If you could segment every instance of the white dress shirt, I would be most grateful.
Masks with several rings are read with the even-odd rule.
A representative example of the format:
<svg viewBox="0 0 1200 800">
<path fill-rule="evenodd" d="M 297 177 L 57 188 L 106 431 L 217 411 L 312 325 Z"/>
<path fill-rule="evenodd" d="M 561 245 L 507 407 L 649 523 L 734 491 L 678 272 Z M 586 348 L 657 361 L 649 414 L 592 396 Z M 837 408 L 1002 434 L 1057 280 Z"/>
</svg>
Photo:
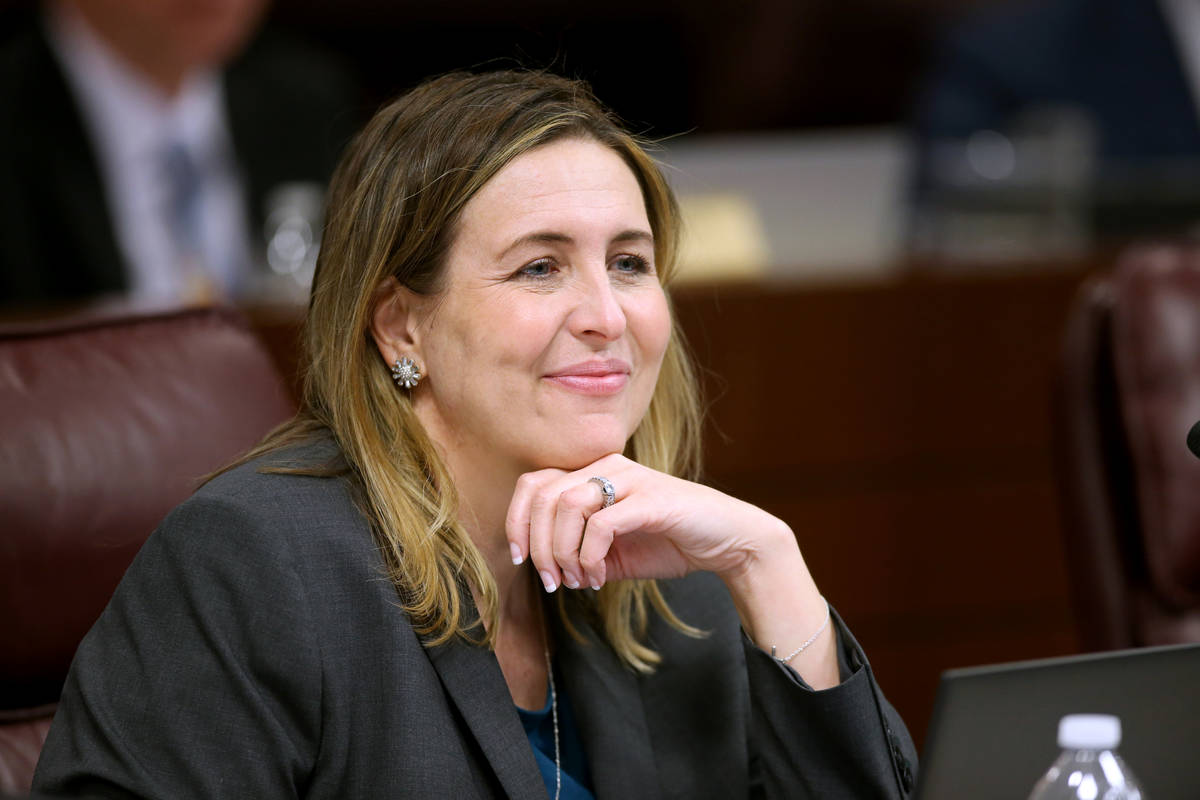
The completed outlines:
<svg viewBox="0 0 1200 800">
<path fill-rule="evenodd" d="M 188 75 L 175 96 L 167 96 L 108 46 L 75 11 L 62 6 L 52 6 L 47 25 L 51 45 L 62 66 L 91 138 L 119 246 L 127 261 L 130 292 L 135 299 L 157 302 L 191 302 L 237 295 L 246 285 L 252 263 L 245 200 L 226 118 L 223 86 L 218 72 L 210 70 Z M 164 167 L 164 155 L 171 146 L 182 147 L 203 177 L 198 186 L 196 230 L 200 253 L 185 253 L 172 233 L 169 203 L 172 185 Z"/>
</svg>

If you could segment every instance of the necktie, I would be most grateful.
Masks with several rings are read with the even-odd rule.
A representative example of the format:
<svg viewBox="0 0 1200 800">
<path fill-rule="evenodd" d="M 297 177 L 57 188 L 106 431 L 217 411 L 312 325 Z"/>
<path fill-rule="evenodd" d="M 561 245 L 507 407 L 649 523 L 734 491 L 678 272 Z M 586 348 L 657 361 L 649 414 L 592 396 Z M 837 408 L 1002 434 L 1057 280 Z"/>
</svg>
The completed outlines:
<svg viewBox="0 0 1200 800">
<path fill-rule="evenodd" d="M 167 188 L 166 222 L 174 253 L 175 264 L 181 289 L 181 299 L 188 303 L 207 303 L 216 298 L 217 288 L 204 257 L 201 221 L 201 201 L 204 177 L 196 161 L 184 146 L 177 142 L 169 142 L 163 153 L 162 162 Z"/>
</svg>

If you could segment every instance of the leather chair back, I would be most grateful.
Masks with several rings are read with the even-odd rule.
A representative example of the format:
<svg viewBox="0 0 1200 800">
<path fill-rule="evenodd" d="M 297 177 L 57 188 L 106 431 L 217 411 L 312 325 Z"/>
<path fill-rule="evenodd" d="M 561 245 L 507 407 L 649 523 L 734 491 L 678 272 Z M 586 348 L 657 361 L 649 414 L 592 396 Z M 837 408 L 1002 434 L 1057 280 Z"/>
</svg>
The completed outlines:
<svg viewBox="0 0 1200 800">
<path fill-rule="evenodd" d="M 245 450 L 294 411 L 291 399 L 268 354 L 239 315 L 224 309 L 194 309 L 158 314 L 70 320 L 0 329 L 0 621 L 0 793 L 26 791 L 65 676 L 79 641 L 98 616 L 135 553 L 164 515 L 193 491 L 199 479 Z"/>
<path fill-rule="evenodd" d="M 1200 640 L 1200 461 L 1185 447 L 1188 430 L 1200 417 L 1200 248 L 1165 246 L 1140 247 L 1125 254 L 1111 273 L 1088 281 L 1076 298 L 1064 342 L 1056 407 L 1056 436 L 1070 576 L 1082 643 L 1088 651 Z"/>
</svg>

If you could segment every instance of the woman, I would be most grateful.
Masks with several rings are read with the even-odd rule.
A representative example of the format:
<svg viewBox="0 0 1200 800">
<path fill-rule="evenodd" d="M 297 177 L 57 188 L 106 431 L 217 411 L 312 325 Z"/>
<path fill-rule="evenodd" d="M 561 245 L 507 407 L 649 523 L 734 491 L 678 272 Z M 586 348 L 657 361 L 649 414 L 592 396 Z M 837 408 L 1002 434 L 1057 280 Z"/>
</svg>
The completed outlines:
<svg viewBox="0 0 1200 800">
<path fill-rule="evenodd" d="M 911 788 L 913 749 L 902 723 L 882 696 L 856 643 L 820 596 L 788 526 L 759 509 L 696 483 L 699 418 L 695 384 L 662 287 L 674 265 L 677 218 L 673 197 L 654 164 L 577 83 L 542 74 L 448 75 L 425 84 L 381 111 L 352 145 L 332 184 L 329 217 L 306 324 L 306 380 L 301 413 L 173 512 L 152 536 L 78 654 L 34 783 L 42 791 L 166 797 L 660 797 L 896 797 Z"/>
</svg>

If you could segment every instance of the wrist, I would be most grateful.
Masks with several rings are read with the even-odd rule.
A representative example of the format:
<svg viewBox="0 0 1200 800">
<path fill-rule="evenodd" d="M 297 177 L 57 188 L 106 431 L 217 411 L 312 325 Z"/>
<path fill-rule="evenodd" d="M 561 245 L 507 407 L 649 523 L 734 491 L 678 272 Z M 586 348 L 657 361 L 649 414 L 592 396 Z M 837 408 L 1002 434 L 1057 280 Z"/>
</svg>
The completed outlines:
<svg viewBox="0 0 1200 800">
<path fill-rule="evenodd" d="M 782 664 L 790 664 L 792 660 L 806 651 L 821 637 L 828 628 L 831 618 L 831 609 L 827 601 L 825 601 L 825 616 L 819 628 L 807 639 L 789 653 L 777 653 L 777 646 L 773 644 L 770 647 L 770 656 Z"/>
<path fill-rule="evenodd" d="M 720 576 L 730 593 L 744 628 L 753 641 L 769 650 L 772 642 L 764 638 L 781 616 L 795 618 L 798 613 L 801 617 L 815 619 L 818 625 L 825 614 L 825 604 L 810 573 L 790 528 L 780 522 L 780 530 L 760 540 L 763 546 L 748 556 L 737 568 Z M 794 645 L 789 645 L 786 652 L 790 652 Z"/>
<path fill-rule="evenodd" d="M 838 685 L 839 679 L 836 653 L 831 628 L 829 605 L 821 595 L 789 530 L 787 546 L 780 543 L 761 549 L 739 569 L 722 577 L 730 592 L 746 634 L 758 648 L 788 663 L 815 690 Z"/>
<path fill-rule="evenodd" d="M 742 604 L 749 604 L 758 599 L 768 602 L 774 592 L 782 591 L 789 596 L 797 588 L 813 582 L 793 532 L 784 522 L 775 520 L 777 524 L 774 529 L 759 538 L 754 549 L 746 554 L 736 567 L 720 575 L 741 611 Z"/>
<path fill-rule="evenodd" d="M 794 534 L 790 527 L 780 519 L 771 516 L 769 524 L 762 527 L 762 532 L 753 540 L 752 545 L 732 567 L 720 573 L 720 577 L 735 597 L 768 579 L 771 573 L 782 573 L 796 568 L 797 564 L 807 572 Z"/>
</svg>

